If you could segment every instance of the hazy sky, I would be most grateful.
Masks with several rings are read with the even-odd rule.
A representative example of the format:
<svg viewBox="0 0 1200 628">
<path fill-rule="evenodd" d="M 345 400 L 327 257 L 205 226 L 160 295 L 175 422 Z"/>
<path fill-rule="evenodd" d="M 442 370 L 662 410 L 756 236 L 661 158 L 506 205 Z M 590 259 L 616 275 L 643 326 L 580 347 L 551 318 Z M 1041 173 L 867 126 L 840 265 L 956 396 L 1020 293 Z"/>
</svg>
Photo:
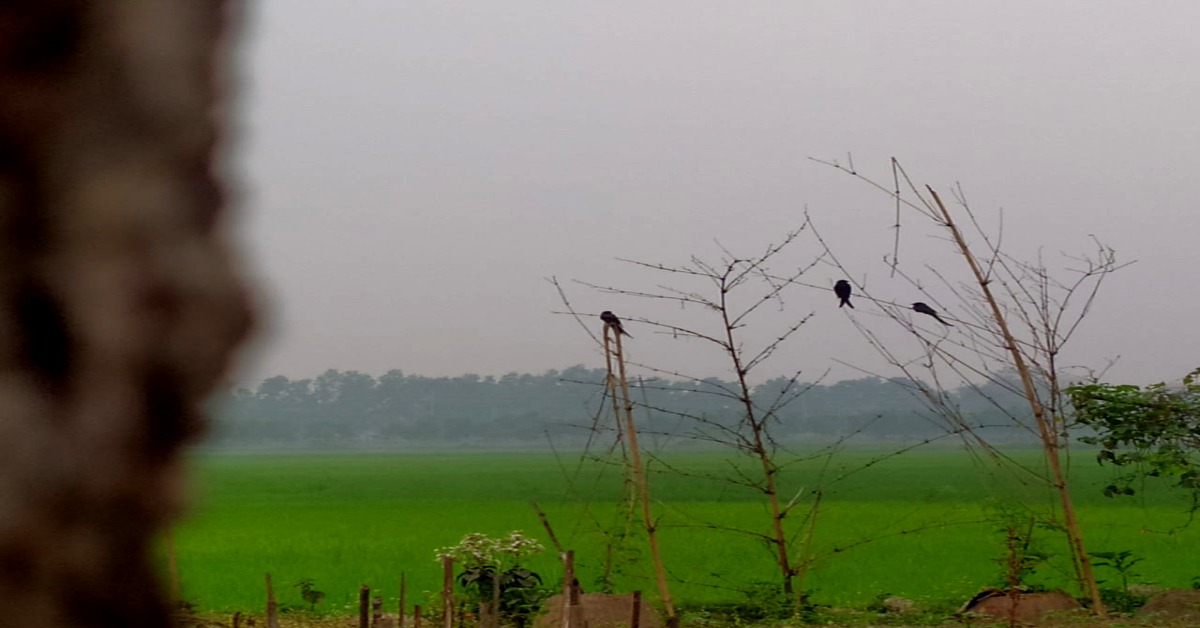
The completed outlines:
<svg viewBox="0 0 1200 628">
<path fill-rule="evenodd" d="M 737 254 L 755 253 L 801 223 L 806 206 L 841 260 L 882 299 L 917 300 L 879 261 L 891 248 L 892 205 L 887 196 L 808 158 L 853 158 L 860 171 L 888 182 L 888 158 L 897 156 L 916 179 L 945 190 L 961 182 L 980 218 L 995 226 L 1003 209 L 1006 242 L 1020 255 L 1043 254 L 1055 266 L 1061 253 L 1088 252 L 1092 233 L 1134 264 L 1111 278 L 1065 361 L 1098 367 L 1119 356 L 1113 378 L 1146 381 L 1175 377 L 1200 364 L 1196 334 L 1200 157 L 1200 4 L 1195 2 L 941 1 L 874 2 L 536 1 L 256 0 L 244 34 L 238 172 L 243 193 L 237 228 L 263 299 L 267 322 L 242 371 L 248 380 L 276 374 L 307 378 L 329 368 L 436 375 L 487 374 L 604 364 L 590 339 L 562 309 L 547 276 L 559 276 L 582 311 L 693 323 L 701 313 L 600 294 L 568 283 L 573 279 L 634 288 L 650 288 L 663 279 L 615 258 L 682 264 L 692 255 L 719 260 L 717 241 Z M 886 370 L 827 291 L 798 292 L 747 336 L 748 345 L 768 337 L 774 326 L 815 311 L 813 320 L 761 375 L 836 367 L 834 379 L 857 374 L 830 361 L 834 356 L 868 369 Z M 635 359 L 727 377 L 717 355 L 630 322 Z M 936 282 L 920 264 L 960 266 L 914 214 L 901 252 L 930 286 Z M 802 263 L 818 251 L 804 239 L 776 270 Z M 853 315 L 882 331 L 892 325 L 863 302 Z M 819 265 L 803 280 L 830 286 L 839 272 Z"/>
</svg>

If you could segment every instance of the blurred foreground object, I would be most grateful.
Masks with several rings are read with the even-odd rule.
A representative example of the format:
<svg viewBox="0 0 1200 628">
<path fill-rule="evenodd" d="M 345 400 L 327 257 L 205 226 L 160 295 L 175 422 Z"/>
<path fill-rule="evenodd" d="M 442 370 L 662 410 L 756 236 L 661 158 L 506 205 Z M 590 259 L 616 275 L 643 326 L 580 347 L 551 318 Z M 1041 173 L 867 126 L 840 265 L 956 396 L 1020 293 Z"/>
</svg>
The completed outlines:
<svg viewBox="0 0 1200 628">
<path fill-rule="evenodd" d="M 151 556 L 158 533 L 179 509 L 181 446 L 203 428 L 203 399 L 223 375 L 251 320 L 246 294 L 224 244 L 219 225 L 225 198 L 213 164 L 221 133 L 224 36 L 233 3 L 217 0 L 8 0 L 0 8 L 0 448 L 0 626 L 152 628 L 169 626 L 171 614 Z"/>
</svg>

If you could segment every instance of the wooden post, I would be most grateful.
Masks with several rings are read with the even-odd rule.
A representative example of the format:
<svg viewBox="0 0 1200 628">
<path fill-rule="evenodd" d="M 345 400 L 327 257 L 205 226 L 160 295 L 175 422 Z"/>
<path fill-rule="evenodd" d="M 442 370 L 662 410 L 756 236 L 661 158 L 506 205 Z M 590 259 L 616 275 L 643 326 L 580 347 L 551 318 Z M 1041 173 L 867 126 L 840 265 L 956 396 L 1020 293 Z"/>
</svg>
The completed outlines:
<svg viewBox="0 0 1200 628">
<path fill-rule="evenodd" d="M 374 596 L 371 601 L 372 614 L 371 619 L 371 628 L 379 628 L 382 620 L 383 611 L 382 606 L 382 596 Z"/>
<path fill-rule="evenodd" d="M 240 611 L 233 613 L 231 621 L 232 628 L 240 628 L 240 623 L 241 615 Z"/>
<path fill-rule="evenodd" d="M 402 571 L 400 578 L 399 597 L 398 604 L 399 614 L 397 628 L 404 628 L 405 618 L 405 608 L 406 584 L 405 573 Z"/>
<path fill-rule="evenodd" d="M 277 612 L 277 605 L 274 595 L 270 573 L 268 571 L 265 576 L 267 594 L 266 617 L 267 628 L 279 628 Z"/>
<path fill-rule="evenodd" d="M 414 605 L 413 618 L 413 628 L 421 628 L 421 605 Z"/>
<path fill-rule="evenodd" d="M 369 621 L 369 615 L 370 605 L 369 607 L 370 587 L 364 584 L 360 585 L 359 598 L 359 628 L 370 628 Z"/>
<path fill-rule="evenodd" d="M 574 550 L 569 550 L 565 553 L 563 585 L 563 628 L 584 628 L 582 607 L 580 601 L 580 592 L 574 566 Z"/>
<path fill-rule="evenodd" d="M 500 573 L 495 572 L 492 578 L 492 591 L 491 600 L 489 604 L 490 608 L 488 624 L 485 628 L 499 628 L 500 624 L 499 614 L 500 604 Z"/>
<path fill-rule="evenodd" d="M 443 570 L 442 611 L 442 628 L 453 628 L 454 589 L 453 558 L 445 555 L 442 559 Z"/>
<path fill-rule="evenodd" d="M 639 628 L 640 616 L 641 594 L 641 590 L 632 591 L 632 606 L 631 619 L 629 628 Z"/>
<path fill-rule="evenodd" d="M 586 624 L 584 620 L 584 612 L 580 597 L 581 592 L 577 578 L 573 578 L 571 582 L 568 608 L 570 620 L 570 624 L 572 628 L 585 628 Z"/>
<path fill-rule="evenodd" d="M 563 553 L 563 558 L 564 568 L 561 593 L 563 600 L 563 605 L 562 624 L 563 628 L 574 628 L 570 622 L 570 613 L 571 583 L 574 578 L 574 553 L 572 549 Z"/>
</svg>

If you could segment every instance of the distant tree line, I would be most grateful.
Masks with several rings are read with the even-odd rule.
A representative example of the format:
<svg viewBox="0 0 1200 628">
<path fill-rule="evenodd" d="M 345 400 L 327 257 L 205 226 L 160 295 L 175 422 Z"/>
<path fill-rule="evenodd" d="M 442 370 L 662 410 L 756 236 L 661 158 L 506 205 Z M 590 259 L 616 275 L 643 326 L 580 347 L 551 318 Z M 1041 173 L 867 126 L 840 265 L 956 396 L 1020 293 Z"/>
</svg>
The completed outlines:
<svg viewBox="0 0 1200 628">
<path fill-rule="evenodd" d="M 240 387 L 225 390 L 213 399 L 215 419 L 209 442 L 218 445 L 336 445 L 505 444 L 522 445 L 583 443 L 598 416 L 607 416 L 609 403 L 604 394 L 605 370 L 576 366 L 562 370 L 549 370 L 539 375 L 511 373 L 498 377 L 469 374 L 456 377 L 428 377 L 392 370 L 377 378 L 358 371 L 329 370 L 315 378 L 292 380 L 282 375 L 265 379 L 254 388 Z M 794 385 L 807 390 L 777 414 L 774 435 L 780 439 L 837 438 L 853 434 L 867 440 L 922 438 L 946 433 L 946 427 L 900 382 L 868 377 L 827 384 Z M 733 384 L 716 378 L 699 381 L 683 381 L 654 378 L 633 381 L 633 396 L 639 403 L 636 416 L 648 433 L 686 434 L 697 426 L 683 415 L 697 416 L 716 424 L 734 421 L 740 416 L 733 400 L 721 394 Z M 960 389 L 951 394 L 969 424 L 976 426 L 1011 425 L 1008 413 L 1020 412 L 1020 400 L 997 384 Z M 757 386 L 754 393 L 768 406 L 790 382 L 779 377 Z M 609 429 L 610 419 L 601 419 L 598 429 Z M 1021 431 L 1009 428 L 1012 438 L 1022 438 Z"/>
</svg>

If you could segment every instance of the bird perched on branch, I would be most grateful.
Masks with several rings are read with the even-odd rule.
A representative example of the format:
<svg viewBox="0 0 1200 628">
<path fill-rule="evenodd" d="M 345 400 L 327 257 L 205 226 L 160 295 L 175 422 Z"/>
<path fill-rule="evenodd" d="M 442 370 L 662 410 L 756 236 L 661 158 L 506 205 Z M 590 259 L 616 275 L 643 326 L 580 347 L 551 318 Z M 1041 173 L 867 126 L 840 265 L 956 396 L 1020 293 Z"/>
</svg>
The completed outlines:
<svg viewBox="0 0 1200 628">
<path fill-rule="evenodd" d="M 916 302 L 912 304 L 912 309 L 917 312 L 931 316 L 944 325 L 949 326 L 954 326 L 942 319 L 934 309 L 928 305 L 922 302 Z"/>
<path fill-rule="evenodd" d="M 603 311 L 600 316 L 601 320 L 608 326 L 612 327 L 618 335 L 622 334 L 633 339 L 632 335 L 624 330 L 621 320 L 614 314 L 610 311 Z"/>
<path fill-rule="evenodd" d="M 849 299 L 852 291 L 851 283 L 843 279 L 836 282 L 836 283 L 833 289 L 836 295 L 840 300 L 839 308 L 843 306 L 848 306 L 854 309 L 854 307 Z"/>
</svg>

